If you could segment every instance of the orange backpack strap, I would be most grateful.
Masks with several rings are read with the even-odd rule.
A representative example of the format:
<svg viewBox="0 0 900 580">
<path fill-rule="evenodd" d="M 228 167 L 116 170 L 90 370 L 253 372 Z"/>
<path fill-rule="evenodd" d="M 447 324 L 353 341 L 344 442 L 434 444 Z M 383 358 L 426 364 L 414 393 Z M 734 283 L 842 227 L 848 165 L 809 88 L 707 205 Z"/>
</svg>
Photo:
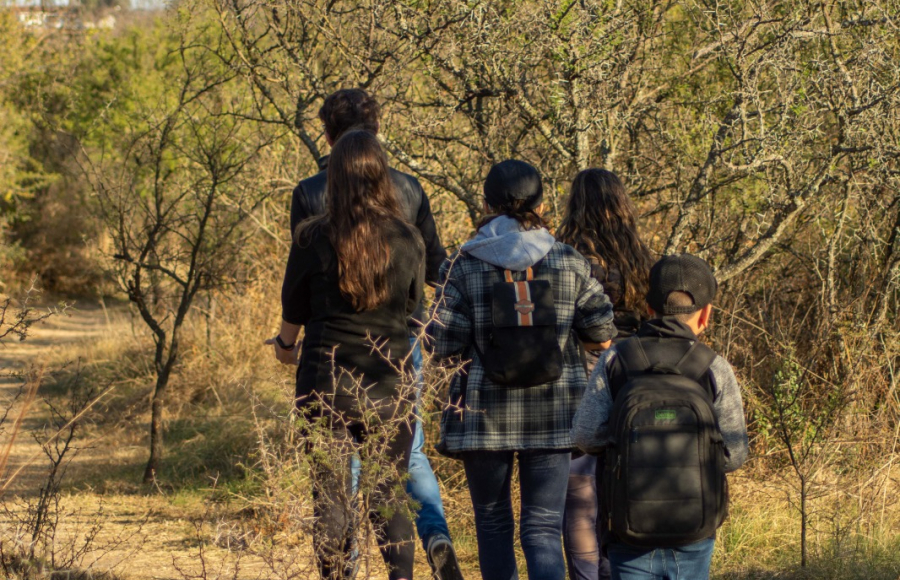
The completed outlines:
<svg viewBox="0 0 900 580">
<path fill-rule="evenodd" d="M 526 271 L 526 281 L 514 281 L 511 270 L 505 270 L 504 274 L 507 282 L 513 284 L 516 301 L 514 308 L 516 312 L 518 325 L 521 326 L 534 326 L 534 320 L 532 314 L 535 308 L 532 298 L 530 285 L 527 283 L 533 280 L 533 270 L 529 267 Z"/>
</svg>

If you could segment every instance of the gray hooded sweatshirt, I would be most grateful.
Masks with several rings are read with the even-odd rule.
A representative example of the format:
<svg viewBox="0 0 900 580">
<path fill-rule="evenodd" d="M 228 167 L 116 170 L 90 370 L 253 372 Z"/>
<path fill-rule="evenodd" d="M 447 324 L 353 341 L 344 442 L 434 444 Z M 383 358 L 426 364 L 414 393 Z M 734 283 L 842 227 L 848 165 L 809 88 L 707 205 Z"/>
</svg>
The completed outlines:
<svg viewBox="0 0 900 580">
<path fill-rule="evenodd" d="M 519 221 L 507 216 L 499 216 L 480 229 L 474 238 L 462 246 L 461 250 L 483 261 L 499 267 L 515 271 L 522 271 L 532 266 L 544 257 L 552 248 L 556 240 L 545 228 L 523 231 Z"/>
</svg>

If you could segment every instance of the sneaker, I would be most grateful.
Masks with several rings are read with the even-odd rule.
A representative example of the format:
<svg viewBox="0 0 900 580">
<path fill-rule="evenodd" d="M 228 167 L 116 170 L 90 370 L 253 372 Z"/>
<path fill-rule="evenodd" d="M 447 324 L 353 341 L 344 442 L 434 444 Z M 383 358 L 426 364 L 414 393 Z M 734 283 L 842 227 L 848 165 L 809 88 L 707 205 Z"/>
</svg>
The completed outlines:
<svg viewBox="0 0 900 580">
<path fill-rule="evenodd" d="M 431 537 L 428 542 L 427 553 L 428 561 L 432 568 L 435 580 L 464 580 L 460 569 L 452 542 L 448 537 L 442 534 L 438 534 Z"/>
</svg>

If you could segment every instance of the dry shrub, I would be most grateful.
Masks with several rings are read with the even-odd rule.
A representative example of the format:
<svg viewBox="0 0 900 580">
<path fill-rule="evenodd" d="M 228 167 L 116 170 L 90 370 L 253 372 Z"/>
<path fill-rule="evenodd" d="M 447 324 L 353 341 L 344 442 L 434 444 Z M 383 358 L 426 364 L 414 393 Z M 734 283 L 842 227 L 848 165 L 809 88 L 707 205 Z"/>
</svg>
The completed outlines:
<svg viewBox="0 0 900 580">
<path fill-rule="evenodd" d="M 16 222 L 9 236 L 23 248 L 9 271 L 17 272 L 21 278 L 37 276 L 48 291 L 66 296 L 95 296 L 112 291 L 113 282 L 104 275 L 102 256 L 103 235 L 98 223 L 90 216 L 89 205 L 90 201 L 85 191 L 85 185 L 74 178 L 68 177 L 60 180 L 50 185 L 26 204 L 21 218 Z M 67 173 L 71 176 L 75 172 L 70 168 Z"/>
<path fill-rule="evenodd" d="M 328 510 L 344 512 L 350 524 L 343 540 L 353 544 L 360 577 L 381 577 L 384 566 L 375 544 L 373 528 L 365 523 L 369 512 L 403 510 L 412 519 L 414 506 L 401 485 L 391 489 L 384 487 L 384 480 L 406 481 L 407 473 L 397 473 L 397 464 L 386 452 L 389 441 L 399 429 L 409 429 L 417 386 L 413 377 L 405 377 L 400 386 L 399 401 L 406 401 L 390 419 L 378 418 L 356 377 L 357 407 L 364 410 L 359 419 L 368 434 L 362 442 L 350 443 L 325 420 L 294 411 L 294 386 L 292 381 L 282 382 L 274 399 L 269 385 L 263 385 L 261 392 L 253 392 L 252 410 L 258 439 L 253 454 L 253 464 L 242 487 L 214 490 L 208 509 L 196 525 L 200 571 L 184 566 L 182 577 L 225 580 L 238 577 L 240 569 L 251 565 L 269 577 L 291 580 L 318 576 L 313 541 L 317 520 L 314 515 L 311 491 L 320 477 L 326 486 L 329 481 L 338 486 Z M 228 565 L 207 566 L 205 553 L 214 547 L 225 549 L 231 553 Z M 354 455 L 359 465 L 356 491 L 351 490 L 349 482 L 351 459 Z M 315 403 L 324 415 L 331 414 L 327 399 L 320 399 Z M 446 373 L 437 370 L 433 375 L 446 379 Z"/>
<path fill-rule="evenodd" d="M 40 402 L 40 412 L 34 409 L 33 402 L 39 392 L 44 373 L 42 369 L 27 373 L 27 381 L 11 401 L 3 401 L 3 414 L 0 418 L 0 432 L 8 436 L 0 464 L 0 512 L 4 516 L 0 531 L 0 568 L 10 580 L 51 580 L 64 578 L 113 580 L 117 577 L 108 572 L 109 566 L 98 566 L 98 560 L 125 545 L 131 544 L 135 550 L 140 548 L 141 521 L 131 529 L 100 540 L 107 518 L 102 504 L 86 509 L 71 506 L 63 493 L 63 485 L 74 457 L 86 447 L 84 431 L 99 400 L 108 392 L 95 384 L 76 382 L 66 394 L 52 399 L 45 395 Z M 23 459 L 16 470 L 7 470 L 7 460 L 18 434 L 33 437 L 39 445 L 39 452 Z M 13 496 L 12 484 L 32 464 L 46 466 L 46 472 L 39 475 L 37 491 L 24 488 L 24 496 Z M 39 416 L 43 422 L 26 428 L 22 419 L 29 413 Z M 7 434 L 4 424 L 12 415 L 16 418 Z"/>
<path fill-rule="evenodd" d="M 900 543 L 896 462 L 900 413 L 894 370 L 900 345 L 895 325 L 876 320 L 882 297 L 862 262 L 860 247 L 838 230 L 810 233 L 794 243 L 805 246 L 807 262 L 799 266 L 795 257 L 781 256 L 754 270 L 751 276 L 731 283 L 720 298 L 717 323 L 711 337 L 717 348 L 735 367 L 741 380 L 754 456 L 734 481 L 733 520 L 722 530 L 725 570 L 784 570 L 787 578 L 816 577 L 813 570 L 834 569 L 825 578 L 889 578 L 898 573 L 896 563 L 884 557 Z M 765 554 L 761 561 L 748 561 L 747 556 Z"/>
</svg>

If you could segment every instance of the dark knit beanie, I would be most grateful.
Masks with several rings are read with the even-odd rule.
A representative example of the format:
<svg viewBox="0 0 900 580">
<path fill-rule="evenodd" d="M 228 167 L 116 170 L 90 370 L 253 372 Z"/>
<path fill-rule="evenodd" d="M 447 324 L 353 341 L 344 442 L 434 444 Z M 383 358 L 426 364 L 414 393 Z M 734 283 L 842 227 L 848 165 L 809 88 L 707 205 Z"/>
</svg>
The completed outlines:
<svg viewBox="0 0 900 580">
<path fill-rule="evenodd" d="M 517 160 L 505 160 L 494 165 L 490 170 L 484 182 L 484 194 L 486 202 L 492 207 L 497 209 L 509 206 L 519 200 L 526 200 L 523 209 L 532 211 L 541 204 L 543 197 L 543 189 L 540 175 L 536 169 L 528 163 Z"/>
</svg>

